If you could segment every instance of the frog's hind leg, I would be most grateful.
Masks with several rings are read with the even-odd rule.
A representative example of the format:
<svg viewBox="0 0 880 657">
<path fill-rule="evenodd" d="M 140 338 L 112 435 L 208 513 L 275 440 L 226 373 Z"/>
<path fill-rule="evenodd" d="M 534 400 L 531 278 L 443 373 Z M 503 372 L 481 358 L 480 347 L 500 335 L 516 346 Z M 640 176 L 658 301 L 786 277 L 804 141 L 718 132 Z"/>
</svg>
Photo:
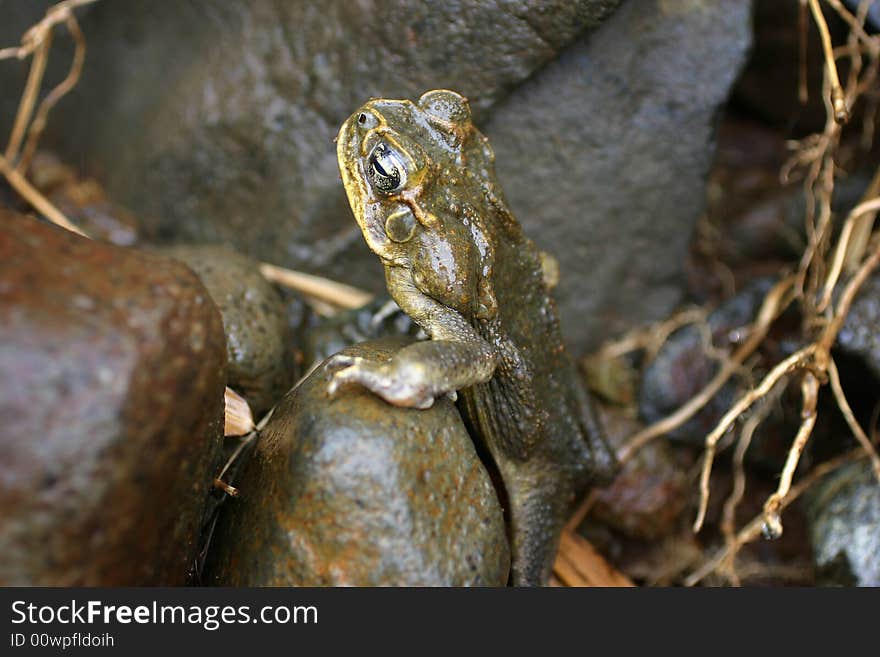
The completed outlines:
<svg viewBox="0 0 880 657">
<path fill-rule="evenodd" d="M 571 436 L 579 443 L 572 447 L 583 456 L 577 461 L 586 463 L 587 480 L 583 483 L 601 486 L 609 485 L 619 471 L 619 465 L 616 455 L 609 445 L 603 428 L 596 414 L 590 394 L 579 380 L 574 378 L 572 387 L 577 408 L 573 409 L 574 415 L 578 420 L 581 436 Z"/>
<path fill-rule="evenodd" d="M 535 467 L 519 467 L 516 472 L 503 474 L 508 501 L 511 535 L 512 562 L 511 567 L 511 583 L 515 586 L 544 586 L 549 581 L 571 495 L 568 489 L 548 471 Z"/>
</svg>

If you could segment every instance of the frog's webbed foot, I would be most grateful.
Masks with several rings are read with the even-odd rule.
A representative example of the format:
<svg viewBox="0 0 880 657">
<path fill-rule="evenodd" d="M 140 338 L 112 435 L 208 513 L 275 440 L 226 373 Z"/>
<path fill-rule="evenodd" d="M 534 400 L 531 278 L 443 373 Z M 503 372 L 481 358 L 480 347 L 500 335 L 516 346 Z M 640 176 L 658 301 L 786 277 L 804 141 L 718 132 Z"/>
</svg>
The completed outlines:
<svg viewBox="0 0 880 657">
<path fill-rule="evenodd" d="M 338 354 L 329 360 L 328 367 L 342 367 L 333 374 L 327 392 L 332 396 L 342 387 L 349 384 L 361 385 L 391 404 L 397 406 L 421 409 L 431 408 L 434 401 L 434 391 L 426 376 L 426 368 L 420 364 L 403 361 L 374 362 L 360 357 L 354 357 L 343 354 Z"/>
</svg>

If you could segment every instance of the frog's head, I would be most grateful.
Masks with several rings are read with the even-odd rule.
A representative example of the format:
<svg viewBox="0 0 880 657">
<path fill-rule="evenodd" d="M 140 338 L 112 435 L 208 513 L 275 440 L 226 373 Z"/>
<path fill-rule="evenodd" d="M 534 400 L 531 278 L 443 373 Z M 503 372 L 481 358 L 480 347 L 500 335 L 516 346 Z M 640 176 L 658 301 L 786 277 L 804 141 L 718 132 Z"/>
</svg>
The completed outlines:
<svg viewBox="0 0 880 657">
<path fill-rule="evenodd" d="M 415 284 L 422 292 L 469 315 L 485 316 L 494 303 L 486 291 L 487 257 L 491 258 L 475 217 L 480 213 L 474 209 L 484 203 L 487 184 L 493 177 L 493 155 L 486 139 L 472 126 L 467 99 L 447 89 L 426 92 L 416 103 L 406 100 L 372 99 L 345 121 L 337 138 L 338 162 L 350 205 L 368 246 L 388 265 L 411 268 Z"/>
<path fill-rule="evenodd" d="M 471 135 L 476 132 L 478 145 L 482 147 L 483 137 L 472 127 L 467 99 L 447 89 L 426 92 L 418 101 L 374 99 L 368 102 L 344 122 L 337 138 L 337 156 L 343 183 L 353 212 L 369 247 L 384 260 L 396 263 L 407 250 L 405 246 L 420 228 L 430 230 L 438 226 L 437 208 L 449 200 L 447 187 L 461 184 L 461 169 L 469 165 L 473 149 Z M 478 153 L 478 159 L 484 159 L 488 153 Z"/>
</svg>

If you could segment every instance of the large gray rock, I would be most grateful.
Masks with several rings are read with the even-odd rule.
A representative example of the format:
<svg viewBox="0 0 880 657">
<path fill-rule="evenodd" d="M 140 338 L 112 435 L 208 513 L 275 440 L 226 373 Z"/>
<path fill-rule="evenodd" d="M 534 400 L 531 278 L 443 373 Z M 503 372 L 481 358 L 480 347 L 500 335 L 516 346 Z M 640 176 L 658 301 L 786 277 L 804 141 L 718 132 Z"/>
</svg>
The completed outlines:
<svg viewBox="0 0 880 657">
<path fill-rule="evenodd" d="M 223 242 L 259 259 L 320 273 L 379 292 L 385 284 L 378 262 L 369 254 L 345 200 L 331 142 L 342 120 L 371 95 L 417 98 L 426 89 L 447 86 L 466 94 L 496 149 L 499 176 L 517 217 L 541 247 L 559 256 L 563 280 L 558 290 L 564 331 L 580 350 L 637 323 L 665 316 L 681 297 L 683 264 L 692 227 L 703 206 L 703 184 L 712 154 L 713 118 L 743 60 L 750 36 L 748 0 L 632 0 L 613 12 L 618 0 L 529 3 L 510 0 L 434 2 L 403 0 L 383 3 L 330 0 L 319 3 L 139 0 L 91 5 L 82 17 L 90 48 L 83 81 L 53 113 L 46 142 L 82 163 L 106 185 L 110 195 L 140 216 L 148 239 L 183 242 Z"/>
<path fill-rule="evenodd" d="M 360 387 L 346 388 L 331 399 L 327 393 L 331 372 L 322 366 L 280 402 L 236 484 L 241 497 L 227 502 L 210 547 L 204 582 L 228 586 L 359 585 L 504 585 L 508 579 L 509 553 L 502 512 L 496 494 L 454 404 L 444 397 L 427 410 L 396 408 Z M 344 352 L 373 359 L 387 358 L 403 343 L 375 342 L 350 348 Z"/>
<path fill-rule="evenodd" d="M 203 515 L 221 459 L 225 373 L 225 343 L 220 315 L 196 276 L 186 267 L 166 258 L 99 243 L 0 209 L 0 457 L 0 585 L 79 586 L 172 585 L 186 584 L 198 554 Z"/>
<path fill-rule="evenodd" d="M 818 582 L 825 584 L 871 586 L 880 586 L 880 489 L 869 462 L 865 460 L 844 467 L 827 477 L 808 499 L 808 516 L 810 520 L 810 531 Z"/>
<path fill-rule="evenodd" d="M 515 215 L 539 246 L 558 257 L 562 278 L 556 293 L 566 336 L 580 347 L 591 346 L 638 323 L 665 317 L 681 299 L 683 271 L 692 229 L 704 206 L 704 186 L 713 153 L 714 120 L 742 63 L 750 42 L 750 3 L 746 0 L 646 0 L 625 3 L 601 27 L 564 52 L 560 58 L 518 89 L 495 109 L 485 131 L 495 147 L 497 172 Z"/>
<path fill-rule="evenodd" d="M 366 249 L 342 191 L 332 141 L 342 121 L 370 96 L 417 97 L 427 89 L 448 86 L 468 95 L 480 117 L 502 96 L 552 58 L 579 33 L 598 24 L 620 0 L 551 0 L 540 3 L 500 0 L 353 2 L 349 0 L 306 2 L 199 0 L 188 2 L 137 0 L 124 3 L 104 2 L 89 7 L 82 20 L 89 46 L 87 65 L 80 86 L 52 115 L 47 143 L 62 144 L 105 183 L 110 194 L 142 218 L 148 237 L 184 242 L 223 242 L 259 259 L 320 272 L 380 290 L 385 286 L 380 267 Z"/>
</svg>

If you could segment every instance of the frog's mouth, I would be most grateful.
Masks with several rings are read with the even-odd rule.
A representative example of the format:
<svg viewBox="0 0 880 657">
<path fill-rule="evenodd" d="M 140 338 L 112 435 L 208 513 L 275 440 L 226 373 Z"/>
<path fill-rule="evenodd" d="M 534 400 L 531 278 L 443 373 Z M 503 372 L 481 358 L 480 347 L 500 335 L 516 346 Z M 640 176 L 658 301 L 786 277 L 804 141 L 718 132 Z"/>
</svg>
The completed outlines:
<svg viewBox="0 0 880 657">
<path fill-rule="evenodd" d="M 347 119 L 341 127 L 336 140 L 337 160 L 340 173 L 350 206 L 357 222 L 363 231 L 364 206 L 364 200 L 369 194 L 368 184 L 364 175 L 362 159 L 360 155 L 361 145 L 356 123 L 357 112 Z"/>
</svg>

